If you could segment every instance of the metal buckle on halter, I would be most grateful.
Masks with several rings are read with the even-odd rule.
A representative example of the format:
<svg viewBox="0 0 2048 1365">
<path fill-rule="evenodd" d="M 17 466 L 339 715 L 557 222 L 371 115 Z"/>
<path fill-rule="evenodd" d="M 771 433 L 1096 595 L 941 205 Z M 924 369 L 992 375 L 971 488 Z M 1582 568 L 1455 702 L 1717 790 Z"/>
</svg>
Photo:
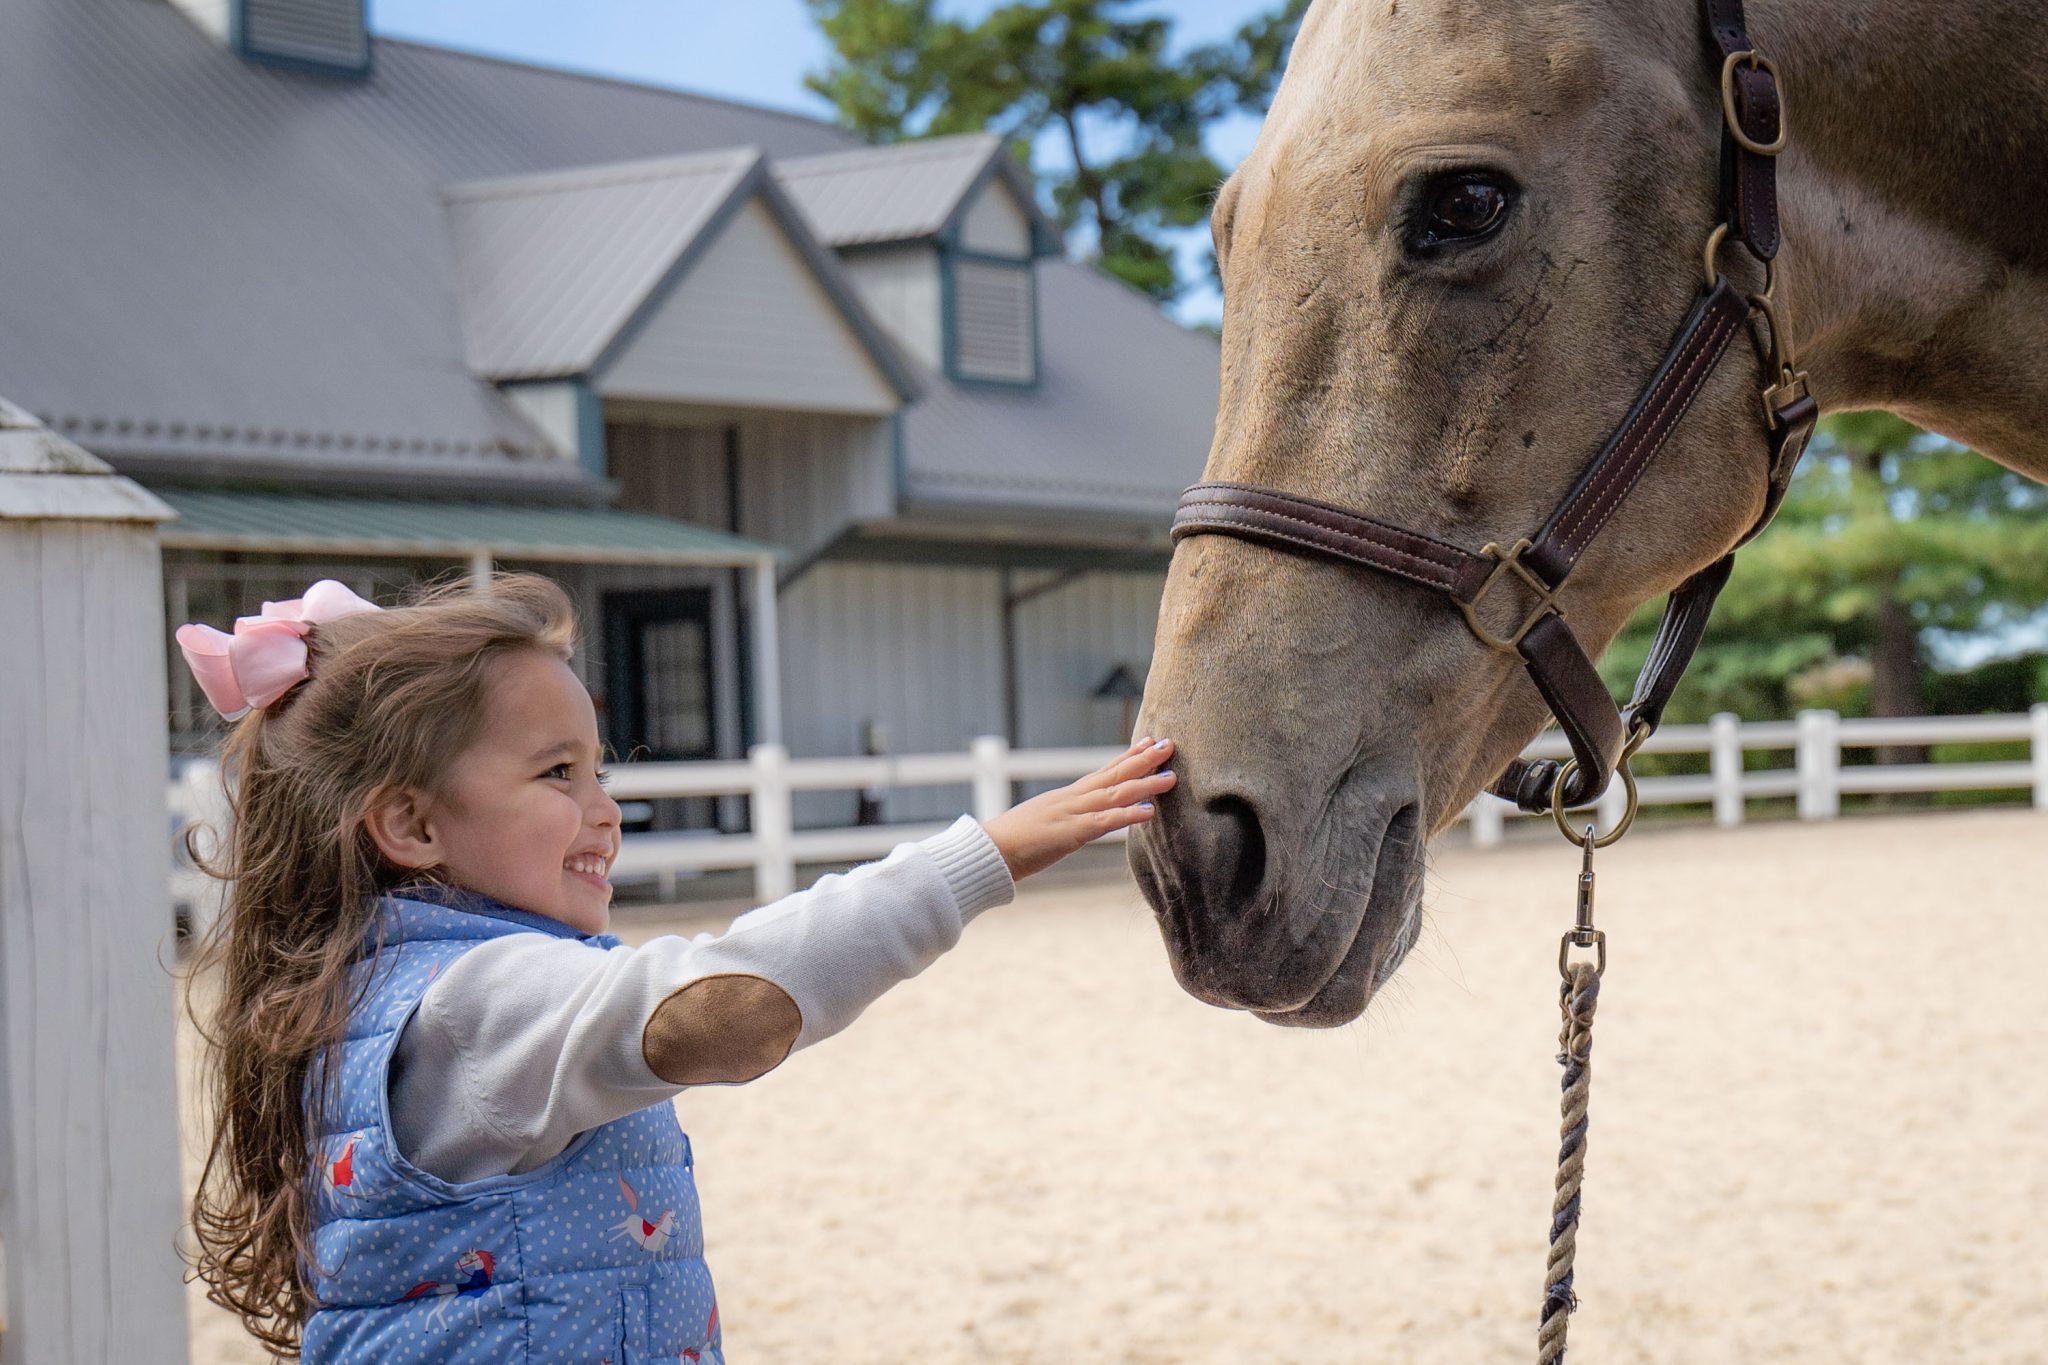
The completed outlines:
<svg viewBox="0 0 2048 1365">
<path fill-rule="evenodd" d="M 1779 412 L 1810 396 L 1807 372 L 1788 369 L 1780 371 L 1779 380 L 1761 391 L 1767 429 L 1774 432 L 1780 427 Z"/>
<path fill-rule="evenodd" d="M 1480 554 L 1498 561 L 1469 601 L 1454 599 L 1472 631 L 1484 645 L 1501 652 L 1516 653 L 1521 642 L 1543 617 L 1553 613 L 1562 618 L 1564 614 L 1556 599 L 1558 591 L 1522 561 L 1522 555 L 1532 548 L 1533 542 L 1525 537 L 1503 552 L 1496 542 L 1485 545 Z M 1509 637 L 1494 636 L 1477 616 L 1479 606 L 1504 575 L 1511 572 L 1536 594 L 1538 600 Z"/>
<path fill-rule="evenodd" d="M 1765 360 L 1773 379 L 1761 392 L 1766 429 L 1775 432 L 1780 424 L 1778 413 L 1809 394 L 1807 373 L 1798 367 L 1788 319 L 1781 311 L 1775 296 L 1775 269 L 1767 274 L 1766 290 L 1762 293 L 1749 296 L 1753 316 L 1762 315 L 1769 332 L 1769 353 Z"/>
<path fill-rule="evenodd" d="M 1775 65 L 1770 59 L 1752 49 L 1729 54 L 1723 64 L 1720 81 L 1720 93 L 1725 122 L 1734 140 L 1743 150 L 1759 156 L 1776 157 L 1787 145 L 1787 113 L 1782 81 Z M 1743 129 L 1737 109 L 1735 82 L 1735 73 L 1738 66 L 1744 64 L 1769 75 L 1778 95 L 1777 137 L 1768 144 L 1758 143 Z"/>
</svg>

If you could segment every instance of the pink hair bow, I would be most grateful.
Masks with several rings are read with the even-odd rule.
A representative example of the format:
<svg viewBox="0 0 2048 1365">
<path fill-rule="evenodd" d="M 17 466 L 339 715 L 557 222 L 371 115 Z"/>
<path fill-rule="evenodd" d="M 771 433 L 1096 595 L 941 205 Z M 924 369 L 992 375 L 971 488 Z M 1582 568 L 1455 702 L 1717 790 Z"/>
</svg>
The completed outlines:
<svg viewBox="0 0 2048 1365">
<path fill-rule="evenodd" d="M 238 719 L 249 710 L 266 708 L 308 676 L 306 636 L 312 626 L 381 609 L 335 580 L 321 580 L 310 586 L 301 599 L 263 603 L 260 614 L 237 619 L 232 635 L 202 624 L 183 624 L 175 637 L 189 667 L 210 703 L 228 720 Z"/>
</svg>

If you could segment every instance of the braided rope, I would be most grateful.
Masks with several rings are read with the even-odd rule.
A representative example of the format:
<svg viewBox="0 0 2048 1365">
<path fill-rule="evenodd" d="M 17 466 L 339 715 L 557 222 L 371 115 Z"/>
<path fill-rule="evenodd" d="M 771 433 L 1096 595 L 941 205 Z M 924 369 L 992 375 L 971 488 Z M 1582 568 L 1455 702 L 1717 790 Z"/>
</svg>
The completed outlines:
<svg viewBox="0 0 2048 1365">
<path fill-rule="evenodd" d="M 1600 975 L 1593 963 L 1570 963 L 1560 986 L 1561 1027 L 1559 1062 L 1562 1067 L 1561 1138 L 1545 1278 L 1545 1290 L 1538 1335 L 1539 1365 L 1557 1365 L 1564 1360 L 1569 1316 L 1578 1303 L 1573 1292 L 1573 1271 L 1589 1113 L 1591 1028 L 1599 993 Z"/>
</svg>

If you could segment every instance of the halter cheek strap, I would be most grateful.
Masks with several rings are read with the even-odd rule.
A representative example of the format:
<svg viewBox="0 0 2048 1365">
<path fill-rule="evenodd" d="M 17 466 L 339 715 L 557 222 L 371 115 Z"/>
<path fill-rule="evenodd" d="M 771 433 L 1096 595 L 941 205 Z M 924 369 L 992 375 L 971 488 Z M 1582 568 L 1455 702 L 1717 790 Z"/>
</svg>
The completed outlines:
<svg viewBox="0 0 2048 1365">
<path fill-rule="evenodd" d="M 1185 492 L 1171 527 L 1174 543 L 1194 534 L 1221 534 L 1382 572 L 1446 594 L 1482 644 L 1519 657 L 1573 750 L 1570 762 L 1514 760 L 1489 789 L 1532 813 L 1582 805 L 1596 799 L 1625 760 L 1654 731 L 1703 634 L 1716 597 L 1728 580 L 1736 548 L 1758 534 L 1775 515 L 1819 415 L 1776 298 L 1774 258 L 1780 244 L 1774 158 L 1784 145 L 1783 103 L 1775 67 L 1748 41 L 1740 0 L 1701 0 L 1720 69 L 1722 109 L 1721 223 L 1707 241 L 1703 290 L 1626 417 L 1538 533 L 1505 549 L 1490 543 L 1478 551 L 1282 490 L 1227 482 L 1200 483 Z M 1759 405 L 1768 453 L 1764 512 L 1735 547 L 1674 590 L 1629 704 L 1618 710 L 1556 599 L 1573 570 L 1691 408 L 1736 337 L 1754 319 L 1764 326 L 1759 348 L 1769 377 Z M 1732 233 L 1768 268 L 1765 292 L 1745 297 L 1718 270 L 1718 249 Z M 1486 603 L 1497 595 L 1523 599 L 1511 626 L 1499 627 L 1500 610 Z"/>
</svg>

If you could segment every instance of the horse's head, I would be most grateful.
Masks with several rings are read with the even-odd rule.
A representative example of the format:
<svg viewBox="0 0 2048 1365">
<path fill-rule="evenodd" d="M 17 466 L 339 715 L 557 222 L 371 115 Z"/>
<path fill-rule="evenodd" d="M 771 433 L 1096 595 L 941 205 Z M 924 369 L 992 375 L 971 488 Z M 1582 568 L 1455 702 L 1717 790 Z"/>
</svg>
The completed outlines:
<svg viewBox="0 0 2048 1365">
<path fill-rule="evenodd" d="M 1715 219 L 1720 106 L 1696 7 L 1517 0 L 1317 0 L 1255 150 L 1218 196 L 1212 221 L 1225 287 L 1222 400 L 1205 479 L 1265 485 L 1331 503 L 1475 549 L 1533 534 L 1631 407 L 1702 284 L 1702 248 Z M 1513 657 L 1483 647 L 1445 596 L 1386 576 L 1223 536 L 1182 541 L 1166 585 L 1141 728 L 1178 740 L 1180 784 L 1131 842 L 1134 872 L 1159 915 L 1178 977 L 1197 996 L 1286 1024 L 1329 1025 L 1355 1018 L 1418 935 L 1425 838 L 1454 817 L 1543 725 L 1545 705 Z M 1568 580 L 1560 602 L 1585 649 L 1602 650 L 1635 607 L 1721 556 L 1757 519 L 1767 488 L 1756 365 L 1741 342 Z M 1504 635 L 1531 600 L 1503 590 L 1486 607 Z"/>
</svg>

